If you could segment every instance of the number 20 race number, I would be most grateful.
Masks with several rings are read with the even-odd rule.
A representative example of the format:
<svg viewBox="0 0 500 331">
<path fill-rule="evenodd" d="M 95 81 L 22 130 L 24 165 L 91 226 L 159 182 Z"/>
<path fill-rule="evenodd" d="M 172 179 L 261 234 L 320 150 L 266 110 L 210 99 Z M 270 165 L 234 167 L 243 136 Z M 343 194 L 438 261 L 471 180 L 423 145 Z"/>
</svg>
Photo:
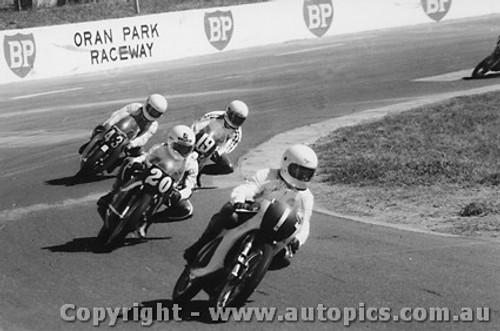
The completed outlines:
<svg viewBox="0 0 500 331">
<path fill-rule="evenodd" d="M 160 193 L 164 193 L 168 191 L 171 187 L 173 183 L 172 177 L 166 176 L 162 178 L 163 173 L 160 169 L 156 168 L 154 168 L 150 171 L 150 175 L 145 179 L 145 183 L 146 183 L 154 187 L 157 187 Z"/>
</svg>

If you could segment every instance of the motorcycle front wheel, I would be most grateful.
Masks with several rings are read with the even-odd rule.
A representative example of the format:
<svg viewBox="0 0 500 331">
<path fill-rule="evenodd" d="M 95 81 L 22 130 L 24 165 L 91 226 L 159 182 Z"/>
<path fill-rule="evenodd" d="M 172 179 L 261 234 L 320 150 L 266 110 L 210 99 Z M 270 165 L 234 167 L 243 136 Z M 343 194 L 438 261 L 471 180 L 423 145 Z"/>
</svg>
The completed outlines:
<svg viewBox="0 0 500 331">
<path fill-rule="evenodd" d="M 174 303 L 185 304 L 191 300 L 195 296 L 199 293 L 202 288 L 202 284 L 201 284 L 200 280 L 191 277 L 190 272 L 190 267 L 187 265 L 177 281 L 174 288 L 172 298 Z"/>
<path fill-rule="evenodd" d="M 116 218 L 115 222 L 108 222 L 108 224 L 113 223 L 117 225 L 112 229 L 108 229 L 109 233 L 109 237 L 105 244 L 106 248 L 111 248 L 116 246 L 124 240 L 128 233 L 134 230 L 142 219 L 144 218 L 151 203 L 151 197 L 148 195 L 144 195 L 140 197 L 135 194 L 131 197 L 128 203 L 130 207 L 126 215 L 124 215 L 121 219 L 116 215 L 111 215 Z"/>
<path fill-rule="evenodd" d="M 244 262 L 249 266 L 240 276 L 236 277 L 231 275 L 219 293 L 214 299 L 213 305 L 217 308 L 234 307 L 239 307 L 244 305 L 246 301 L 251 295 L 257 287 L 264 277 L 271 263 L 273 257 L 274 249 L 268 242 L 264 244 L 261 244 L 252 249 Z"/>
</svg>

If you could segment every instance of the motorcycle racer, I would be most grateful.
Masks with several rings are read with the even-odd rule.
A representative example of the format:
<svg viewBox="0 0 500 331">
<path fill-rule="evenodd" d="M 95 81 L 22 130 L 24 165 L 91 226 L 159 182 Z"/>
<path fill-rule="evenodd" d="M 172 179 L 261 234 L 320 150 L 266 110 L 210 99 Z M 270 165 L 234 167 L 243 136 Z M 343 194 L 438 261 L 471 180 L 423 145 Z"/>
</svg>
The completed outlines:
<svg viewBox="0 0 500 331">
<path fill-rule="evenodd" d="M 222 135 L 224 138 L 210 158 L 215 163 L 212 165 L 204 166 L 206 159 L 199 166 L 200 171 L 197 178 L 197 185 L 201 188 L 201 182 L 200 178 L 202 173 L 223 174 L 228 174 L 233 172 L 234 168 L 228 155 L 237 147 L 242 138 L 242 131 L 241 126 L 247 117 L 249 112 L 248 107 L 245 103 L 239 100 L 233 100 L 227 104 L 225 110 L 213 111 L 205 114 L 200 119 L 193 123 L 192 128 L 196 136 L 205 128 L 210 125 L 214 126 L 218 130 L 223 131 Z"/>
<path fill-rule="evenodd" d="M 191 129 L 185 125 L 178 125 L 169 130 L 166 142 L 154 145 L 148 152 L 140 156 L 126 159 L 122 166 L 110 192 L 99 199 L 97 203 L 99 213 L 102 217 L 113 197 L 123 184 L 135 175 L 145 170 L 149 164 L 154 164 L 162 168 L 171 176 L 174 181 L 174 189 L 165 200 L 167 204 L 162 206 L 158 211 L 162 217 L 172 221 L 177 221 L 186 219 L 192 216 L 193 211 L 193 207 L 189 199 L 192 194 L 192 190 L 196 184 L 196 177 L 198 173 L 198 165 L 196 159 L 197 156 L 193 149 L 195 141 L 195 136 Z M 144 238 L 152 220 L 147 220 L 140 225 L 136 232 L 139 237 Z"/>
<path fill-rule="evenodd" d="M 234 210 L 251 208 L 248 201 L 258 202 L 264 199 L 270 200 L 274 199 L 285 202 L 296 210 L 301 220 L 302 225 L 296 236 L 285 249 L 278 253 L 274 258 L 271 267 L 275 269 L 286 267 L 290 264 L 291 258 L 306 241 L 309 234 L 311 216 L 313 208 L 314 198 L 308 186 L 316 171 L 318 162 L 316 154 L 310 147 L 302 144 L 297 144 L 286 149 L 281 159 L 280 169 L 272 169 L 268 168 L 259 170 L 251 180 L 234 188 L 232 192 L 230 201 L 223 205 L 220 211 L 212 217 L 206 229 L 197 242 L 185 250 L 184 257 L 188 263 L 194 260 L 199 250 L 218 235 L 225 228 L 230 228 L 238 223 L 238 215 Z"/>
<path fill-rule="evenodd" d="M 136 121 L 140 129 L 140 132 L 138 136 L 130 141 L 127 147 L 128 154 L 137 156 L 141 154 L 142 148 L 156 132 L 158 128 L 158 119 L 167 111 L 168 105 L 167 99 L 163 96 L 159 94 L 151 94 L 143 104 L 137 102 L 128 104 L 120 109 L 113 112 L 108 119 L 94 128 L 90 140 L 79 148 L 79 153 L 82 154 L 90 141 L 98 134 L 104 131 L 124 118 L 131 115 Z"/>
</svg>

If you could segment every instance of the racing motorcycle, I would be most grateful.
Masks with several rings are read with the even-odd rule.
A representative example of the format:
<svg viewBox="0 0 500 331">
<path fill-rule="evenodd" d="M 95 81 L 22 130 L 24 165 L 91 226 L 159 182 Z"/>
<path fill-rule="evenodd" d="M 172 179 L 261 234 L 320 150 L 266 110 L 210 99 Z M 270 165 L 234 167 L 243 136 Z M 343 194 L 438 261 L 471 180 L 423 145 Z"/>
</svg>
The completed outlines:
<svg viewBox="0 0 500 331">
<path fill-rule="evenodd" d="M 96 134 L 85 148 L 82 153 L 80 169 L 75 177 L 85 177 L 85 176 L 101 174 L 105 171 L 111 172 L 116 166 L 123 154 L 125 147 L 133 139 L 139 134 L 140 129 L 135 119 L 131 116 L 127 116 L 103 132 Z"/>
<path fill-rule="evenodd" d="M 164 202 L 174 188 L 174 180 L 163 168 L 155 164 L 150 164 L 145 170 L 140 172 L 124 183 L 119 190 L 114 196 L 110 204 L 102 216 L 104 223 L 97 237 L 98 242 L 102 244 L 103 248 L 108 249 L 115 247 L 122 242 L 128 234 L 136 230 L 139 225 L 143 222 L 151 218 L 152 216 Z"/>
<path fill-rule="evenodd" d="M 187 303 L 203 289 L 208 295 L 210 303 L 213 307 L 222 308 L 233 306 L 243 306 L 264 277 L 275 255 L 288 245 L 302 225 L 295 211 L 289 206 L 283 202 L 263 200 L 259 205 L 255 205 L 251 210 L 236 210 L 239 216 L 240 224 L 233 228 L 224 230 L 214 239 L 205 245 L 198 253 L 196 258 L 185 267 L 176 284 L 173 291 L 173 301 L 182 305 Z"/>
<path fill-rule="evenodd" d="M 472 78 L 481 78 L 485 76 L 489 71 L 500 71 L 500 49 L 495 49 L 495 51 L 480 62 L 473 70 L 472 74 Z"/>
<path fill-rule="evenodd" d="M 200 173 L 205 165 L 207 160 L 209 160 L 220 145 L 224 143 L 226 139 L 226 134 L 224 129 L 222 125 L 218 122 L 212 122 L 205 126 L 202 130 L 196 134 L 196 142 L 194 147 L 194 151 L 198 153 L 197 159 Z"/>
</svg>

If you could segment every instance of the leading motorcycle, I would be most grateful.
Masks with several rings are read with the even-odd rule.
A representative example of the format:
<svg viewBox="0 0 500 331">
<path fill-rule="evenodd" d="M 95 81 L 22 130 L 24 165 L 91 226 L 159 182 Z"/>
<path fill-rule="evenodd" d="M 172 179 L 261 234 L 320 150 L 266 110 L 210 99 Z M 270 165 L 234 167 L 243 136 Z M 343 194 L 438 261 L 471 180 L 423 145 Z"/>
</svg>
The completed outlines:
<svg viewBox="0 0 500 331">
<path fill-rule="evenodd" d="M 102 132 L 95 135 L 84 149 L 81 156 L 80 169 L 75 177 L 83 177 L 91 175 L 97 175 L 106 171 L 110 172 L 114 169 L 122 156 L 125 148 L 131 140 L 135 138 L 139 133 L 140 129 L 135 119 L 131 116 L 127 116 Z"/>
<path fill-rule="evenodd" d="M 98 242 L 102 244 L 103 248 L 108 249 L 115 247 L 123 241 L 128 233 L 135 231 L 140 224 L 150 218 L 161 206 L 174 188 L 174 180 L 161 166 L 154 164 L 149 164 L 149 166 L 138 174 L 134 175 L 131 179 L 124 183 L 114 196 L 103 216 L 103 225 L 97 237 Z"/>
<path fill-rule="evenodd" d="M 500 71 L 500 49 L 497 48 L 493 53 L 489 55 L 480 62 L 473 70 L 472 74 L 472 78 L 481 78 L 485 76 L 488 72 L 493 71 Z"/>
<path fill-rule="evenodd" d="M 177 281 L 173 291 L 173 301 L 182 305 L 187 303 L 198 293 L 203 289 L 209 296 L 210 305 L 220 308 L 232 306 L 243 306 L 264 277 L 274 256 L 288 245 L 300 228 L 301 223 L 295 211 L 284 202 L 264 200 L 260 204 L 256 204 L 251 210 L 235 210 L 239 215 L 240 224 L 233 228 L 224 230 L 214 239 L 205 245 L 198 253 L 193 262 L 187 265 Z"/>
</svg>

